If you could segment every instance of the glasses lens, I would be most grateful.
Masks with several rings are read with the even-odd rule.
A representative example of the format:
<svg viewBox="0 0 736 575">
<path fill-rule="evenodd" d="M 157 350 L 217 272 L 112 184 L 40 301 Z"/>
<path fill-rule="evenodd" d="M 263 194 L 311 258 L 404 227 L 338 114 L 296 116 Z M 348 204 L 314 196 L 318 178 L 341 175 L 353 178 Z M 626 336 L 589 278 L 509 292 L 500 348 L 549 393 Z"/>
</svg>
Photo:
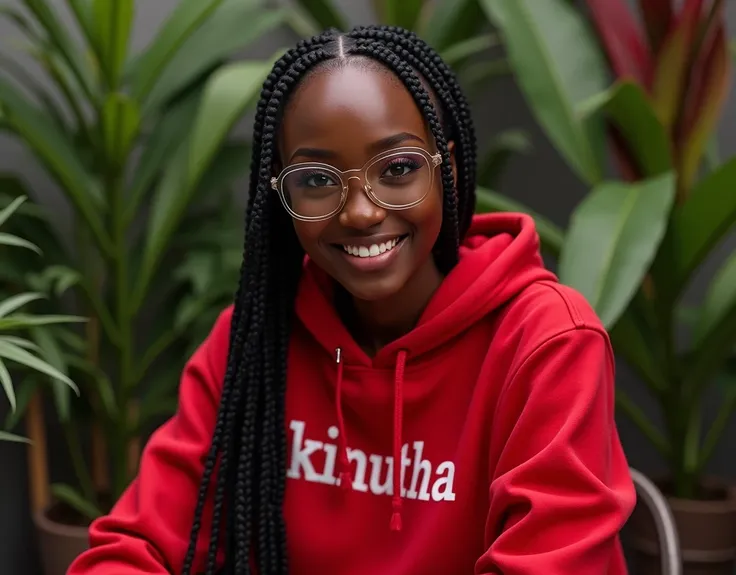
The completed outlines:
<svg viewBox="0 0 736 575">
<path fill-rule="evenodd" d="M 289 208 L 298 216 L 310 218 L 327 216 L 339 208 L 342 194 L 342 184 L 338 174 L 326 168 L 317 166 L 305 166 L 293 170 L 287 173 L 282 180 L 281 192 Z"/>
<path fill-rule="evenodd" d="M 378 159 L 367 168 L 367 179 L 376 198 L 386 206 L 399 208 L 413 204 L 421 200 L 428 194 L 432 180 L 432 170 L 426 157 L 420 153 L 408 151 L 409 152 L 398 152 Z"/>
</svg>

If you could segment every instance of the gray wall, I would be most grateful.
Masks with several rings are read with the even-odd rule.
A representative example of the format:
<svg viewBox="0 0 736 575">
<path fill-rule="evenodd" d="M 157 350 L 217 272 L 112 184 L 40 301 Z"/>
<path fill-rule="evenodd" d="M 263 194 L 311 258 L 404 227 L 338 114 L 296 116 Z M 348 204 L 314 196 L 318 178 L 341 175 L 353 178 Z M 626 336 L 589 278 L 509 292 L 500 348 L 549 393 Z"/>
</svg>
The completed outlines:
<svg viewBox="0 0 736 575">
<path fill-rule="evenodd" d="M 512 163 L 502 186 L 502 191 L 524 202 L 564 226 L 571 210 L 586 192 L 536 126 L 518 90 L 509 78 L 496 83 L 474 101 L 474 111 L 481 143 L 499 130 L 520 127 L 529 131 L 533 138 L 534 149 L 531 155 Z M 0 477 L 0 574 L 5 575 L 34 575 L 38 569 L 34 533 L 28 513 L 28 501 L 25 452 L 22 446 L 0 443 L 0 461 L 4 471 Z M 34 195 L 57 210 L 60 228 L 67 229 L 69 225 L 68 210 L 54 186 L 36 165 L 24 149 L 4 136 L 0 136 L 0 172 L 19 169 L 32 187 Z M 634 428 L 623 419 L 618 425 L 631 464 L 649 473 L 655 473 L 663 469 L 661 461 Z M 178 0 L 139 1 L 134 43 L 137 49 L 145 44 Z M 710 473 L 736 477 L 736 459 L 732 454 L 736 446 L 736 421 L 733 421 L 710 467 Z M 720 144 L 723 156 L 736 154 L 736 90 L 732 92 L 720 130 Z M 656 408 L 624 364 L 619 369 L 619 382 L 649 413 L 656 414 Z M 64 480 L 70 475 L 63 445 L 55 443 L 52 425 L 51 442 L 51 469 L 55 482 Z M 373 20 L 368 0 L 341 0 L 342 5 L 354 24 L 369 22 Z M 733 242 L 728 242 L 714 260 L 707 265 L 689 297 L 697 298 L 702 292 L 702 285 L 725 254 L 733 248 Z M 273 47 L 290 43 L 289 35 L 285 33 L 257 47 L 257 55 L 270 54 Z M 736 34 L 736 2 L 727 2 L 728 17 L 732 36 Z M 3 22 L 0 26 L 1 50 L 7 50 L 11 36 L 9 27 Z M 0 402 L 0 419 L 5 417 L 6 402 Z M 247 121 L 238 128 L 247 133 Z M 9 5 L 20 4 L 20 0 L 10 0 Z M 63 0 L 53 0 L 54 4 L 62 6 Z M 713 397 L 711 403 L 717 405 L 718 397 Z"/>
</svg>

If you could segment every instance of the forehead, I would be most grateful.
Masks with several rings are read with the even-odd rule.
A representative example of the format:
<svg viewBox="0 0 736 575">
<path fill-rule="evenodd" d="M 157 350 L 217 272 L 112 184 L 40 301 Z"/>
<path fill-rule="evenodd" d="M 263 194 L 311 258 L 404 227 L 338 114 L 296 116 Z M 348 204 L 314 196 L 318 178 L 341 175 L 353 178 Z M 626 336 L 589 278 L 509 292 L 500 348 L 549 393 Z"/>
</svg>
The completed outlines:
<svg viewBox="0 0 736 575">
<path fill-rule="evenodd" d="M 318 149 L 331 152 L 336 163 L 352 163 L 364 161 L 381 150 L 375 147 L 374 143 L 400 133 L 414 134 L 419 140 L 406 141 L 406 145 L 426 146 L 432 137 L 423 116 L 405 86 L 392 74 L 386 70 L 349 65 L 345 67 L 317 71 L 299 87 L 285 110 L 280 132 L 280 153 L 285 164 L 300 160 L 291 156 L 301 148 Z"/>
</svg>

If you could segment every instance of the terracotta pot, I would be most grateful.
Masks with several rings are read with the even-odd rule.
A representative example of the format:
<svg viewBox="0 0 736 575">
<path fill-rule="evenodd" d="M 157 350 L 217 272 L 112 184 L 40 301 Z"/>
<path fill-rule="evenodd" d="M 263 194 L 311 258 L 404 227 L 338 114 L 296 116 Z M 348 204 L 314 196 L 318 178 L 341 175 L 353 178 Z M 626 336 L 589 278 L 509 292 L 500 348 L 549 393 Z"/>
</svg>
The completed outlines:
<svg viewBox="0 0 736 575">
<path fill-rule="evenodd" d="M 88 538 L 88 528 L 84 526 L 77 526 L 65 524 L 55 519 L 60 515 L 58 507 L 53 505 L 46 510 L 35 514 L 34 520 L 37 530 L 43 570 L 44 575 L 65 575 L 72 562 L 89 547 Z"/>
<path fill-rule="evenodd" d="M 677 526 L 683 558 L 683 575 L 733 575 L 736 568 L 736 489 L 718 480 L 709 480 L 703 484 L 712 496 L 709 500 L 690 500 L 667 497 Z M 646 505 L 638 503 L 627 525 L 630 545 L 634 552 L 635 575 L 669 575 L 661 572 L 658 542 L 654 521 Z M 657 485 L 667 494 L 666 482 L 660 481 Z"/>
</svg>

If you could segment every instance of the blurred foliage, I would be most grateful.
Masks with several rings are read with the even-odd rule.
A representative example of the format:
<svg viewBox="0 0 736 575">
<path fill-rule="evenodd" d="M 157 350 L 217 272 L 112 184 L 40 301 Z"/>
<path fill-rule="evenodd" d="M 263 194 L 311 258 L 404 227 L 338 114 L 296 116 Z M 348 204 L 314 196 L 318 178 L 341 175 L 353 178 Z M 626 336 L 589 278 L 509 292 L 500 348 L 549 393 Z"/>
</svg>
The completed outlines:
<svg viewBox="0 0 736 575">
<path fill-rule="evenodd" d="M 660 405 L 665 427 L 663 433 L 620 388 L 617 392 L 617 403 L 668 462 L 677 497 L 698 498 L 702 472 L 736 406 L 736 386 L 721 386 L 733 368 L 736 322 L 736 254 L 730 254 L 712 280 L 701 306 L 690 311 L 691 321 L 683 325 L 680 298 L 698 270 L 735 227 L 736 214 L 736 156 L 720 161 L 712 144 L 730 87 L 732 65 L 726 32 L 723 0 L 685 0 L 679 8 L 669 1 L 638 0 L 641 22 L 625 0 L 587 0 L 583 11 L 567 0 L 482 0 L 483 8 L 502 36 L 512 69 L 533 114 L 567 163 L 591 190 L 574 211 L 566 231 L 537 216 L 543 246 L 559 259 L 560 280 L 578 289 L 592 304 L 610 332 L 616 352 L 634 368 Z M 480 209 L 530 211 L 492 193 L 480 192 Z M 713 387 L 721 391 L 719 414 L 707 426 L 703 419 L 703 399 Z M 609 150 L 615 159 L 618 178 L 605 176 Z M 690 340 L 683 350 L 676 338 L 682 326 L 689 327 Z"/>
</svg>

